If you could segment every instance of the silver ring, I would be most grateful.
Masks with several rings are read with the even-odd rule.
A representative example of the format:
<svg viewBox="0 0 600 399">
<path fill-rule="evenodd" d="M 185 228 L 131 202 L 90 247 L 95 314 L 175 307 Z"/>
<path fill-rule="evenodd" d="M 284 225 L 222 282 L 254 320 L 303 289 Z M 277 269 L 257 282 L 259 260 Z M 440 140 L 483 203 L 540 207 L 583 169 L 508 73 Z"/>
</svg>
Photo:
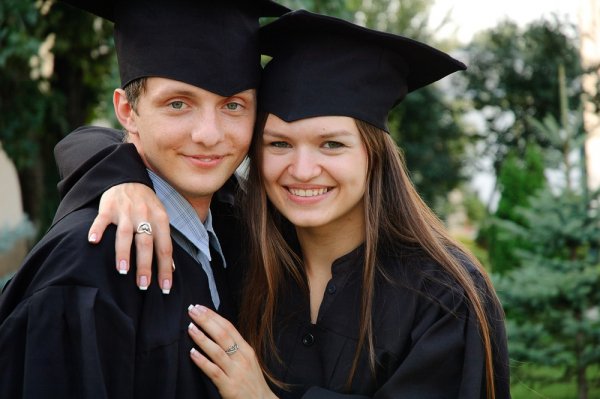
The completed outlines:
<svg viewBox="0 0 600 399">
<path fill-rule="evenodd" d="M 225 352 L 227 355 L 231 355 L 238 351 L 239 347 L 238 347 L 237 343 L 234 343 L 234 344 L 225 350 Z"/>
<path fill-rule="evenodd" d="M 152 230 L 151 226 L 149 222 L 140 222 L 138 226 L 136 232 L 139 234 L 145 234 L 152 235 Z"/>
</svg>

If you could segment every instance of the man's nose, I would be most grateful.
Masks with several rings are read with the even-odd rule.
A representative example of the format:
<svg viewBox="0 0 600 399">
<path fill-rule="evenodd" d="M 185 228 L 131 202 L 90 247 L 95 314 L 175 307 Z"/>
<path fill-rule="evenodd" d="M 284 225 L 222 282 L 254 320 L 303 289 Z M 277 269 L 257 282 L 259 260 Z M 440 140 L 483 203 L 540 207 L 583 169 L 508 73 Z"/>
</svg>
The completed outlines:
<svg viewBox="0 0 600 399">
<path fill-rule="evenodd" d="M 224 135 L 217 113 L 214 111 L 205 111 L 200 113 L 196 119 L 194 127 L 192 131 L 192 140 L 207 147 L 211 147 L 216 145 L 223 140 Z"/>
</svg>

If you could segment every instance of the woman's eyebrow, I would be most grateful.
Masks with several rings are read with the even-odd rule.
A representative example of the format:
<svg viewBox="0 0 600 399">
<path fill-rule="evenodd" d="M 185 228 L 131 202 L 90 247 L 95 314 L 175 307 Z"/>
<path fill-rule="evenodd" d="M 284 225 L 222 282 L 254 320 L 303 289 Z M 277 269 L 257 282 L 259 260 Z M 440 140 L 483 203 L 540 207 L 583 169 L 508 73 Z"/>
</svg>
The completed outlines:
<svg viewBox="0 0 600 399">
<path fill-rule="evenodd" d="M 334 131 L 330 131 L 319 134 L 319 137 L 325 139 L 329 138 L 338 137 L 352 136 L 353 134 L 350 132 L 346 130 L 336 130 Z"/>
<path fill-rule="evenodd" d="M 276 138 L 287 138 L 288 136 L 284 134 L 280 133 L 276 131 L 272 131 L 265 129 L 263 132 L 263 136 L 268 136 Z"/>
<path fill-rule="evenodd" d="M 346 130 L 337 130 L 335 131 L 331 131 L 325 132 L 318 134 L 318 137 L 325 139 L 334 137 L 347 136 L 352 136 L 353 134 Z M 290 136 L 276 131 L 272 131 L 265 129 L 263 132 L 263 136 L 268 136 L 280 138 L 285 138 Z"/>
</svg>

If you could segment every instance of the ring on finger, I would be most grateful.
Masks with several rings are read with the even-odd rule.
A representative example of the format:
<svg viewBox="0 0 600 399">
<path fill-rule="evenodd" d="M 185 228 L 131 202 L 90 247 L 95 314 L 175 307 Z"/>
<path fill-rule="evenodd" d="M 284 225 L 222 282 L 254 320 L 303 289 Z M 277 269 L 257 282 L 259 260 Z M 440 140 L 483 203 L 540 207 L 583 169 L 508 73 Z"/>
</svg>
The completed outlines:
<svg viewBox="0 0 600 399">
<path fill-rule="evenodd" d="M 136 233 L 141 234 L 145 234 L 152 235 L 152 230 L 151 226 L 149 222 L 144 221 L 140 223 L 139 224 L 137 228 Z"/>
<path fill-rule="evenodd" d="M 229 347 L 226 350 L 225 348 L 225 353 L 228 355 L 232 355 L 236 352 L 238 351 L 239 347 L 237 344 L 238 343 L 233 342 L 235 343 Z"/>
</svg>

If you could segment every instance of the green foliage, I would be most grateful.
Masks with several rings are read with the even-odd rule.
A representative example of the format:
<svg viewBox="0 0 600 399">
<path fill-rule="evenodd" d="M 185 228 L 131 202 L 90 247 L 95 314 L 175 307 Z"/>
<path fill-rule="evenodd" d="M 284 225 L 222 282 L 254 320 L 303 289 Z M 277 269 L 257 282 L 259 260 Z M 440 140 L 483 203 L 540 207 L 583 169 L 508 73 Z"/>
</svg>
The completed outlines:
<svg viewBox="0 0 600 399">
<path fill-rule="evenodd" d="M 281 3 L 293 10 L 300 9 L 305 9 L 317 13 L 339 17 L 349 20 L 353 20 L 353 10 L 357 10 L 359 1 L 354 0 L 282 0 Z"/>
<path fill-rule="evenodd" d="M 516 253 L 522 266 L 507 273 L 496 280 L 496 286 L 507 314 L 511 358 L 521 362 L 554 367 L 561 370 L 560 378 L 553 376 L 554 380 L 578 381 L 580 389 L 587 390 L 585 377 L 588 367 L 600 365 L 600 257 L 600 214 L 596 206 L 600 198 L 600 192 L 596 192 L 588 199 L 583 195 L 567 190 L 557 195 L 547 190 L 542 190 L 530 199 L 529 207 L 517 209 L 526 226 L 510 222 L 514 239 L 529 243 L 527 249 L 520 248 Z M 543 378 L 536 375 L 527 375 L 525 370 L 516 369 L 519 378 L 525 381 L 538 382 Z"/>
<path fill-rule="evenodd" d="M 498 177 L 498 183 L 501 196 L 496 213 L 497 218 L 507 219 L 519 222 L 519 216 L 515 208 L 526 206 L 530 196 L 545 185 L 544 166 L 544 161 L 540 149 L 533 145 L 526 148 L 524 160 L 515 153 L 511 153 L 503 164 Z"/>
<path fill-rule="evenodd" d="M 561 171 L 564 177 L 563 184 L 563 189 L 574 189 L 575 185 L 573 179 L 574 166 L 571 160 L 573 151 L 577 149 L 583 149 L 586 138 L 586 134 L 581 134 L 583 121 L 583 113 L 580 112 L 572 116 L 570 123 L 564 122 L 562 124 L 557 121 L 553 115 L 548 115 L 541 121 L 534 118 L 529 118 L 531 125 L 540 137 L 543 137 L 548 144 L 544 153 L 546 164 L 550 168 Z M 585 165 L 581 164 L 581 167 L 585 169 Z"/>
<path fill-rule="evenodd" d="M 392 110 L 390 114 L 390 132 L 403 150 L 411 177 L 422 197 L 431 205 L 459 185 L 465 177 L 461 175 L 464 159 L 464 146 L 467 139 L 460 127 L 458 120 L 458 112 L 442 100 L 442 94 L 438 87 L 427 87 L 413 93 L 405 99 L 401 105 Z"/>
<path fill-rule="evenodd" d="M 523 226 L 527 223 L 518 210 L 528 206 L 530 197 L 545 186 L 544 161 L 540 149 L 534 145 L 527 147 L 524 160 L 515 153 L 510 154 L 504 162 L 498 178 L 498 185 L 501 196 L 497 210 L 486 226 L 481 229 L 479 239 L 488 249 L 493 272 L 502 273 L 520 266 L 520 260 L 516 253 L 519 249 L 529 248 L 530 244 L 525 240 L 515 237 L 510 226 Z"/>
<path fill-rule="evenodd" d="M 468 220 L 474 223 L 480 224 L 488 217 L 488 213 L 485 205 L 476 193 L 469 189 L 467 190 L 463 190 L 464 195 L 463 204 L 464 205 Z"/>
<path fill-rule="evenodd" d="M 110 101 L 109 88 L 115 87 L 116 65 L 112 43 L 112 27 L 98 19 L 63 4 L 46 1 L 33 2 L 20 0 L 6 0 L 0 3 L 0 140 L 4 149 L 16 165 L 22 190 L 24 210 L 43 234 L 57 207 L 56 185 L 58 178 L 53 156 L 54 145 L 67 133 L 97 116 L 98 104 Z"/>
<path fill-rule="evenodd" d="M 516 150 L 518 155 L 523 156 L 529 143 L 537 142 L 543 148 L 548 145 L 546 139 L 536 133 L 530 122 L 532 117 L 541 120 L 548 115 L 553 115 L 556 120 L 560 120 L 560 104 L 557 97 L 559 83 L 558 70 L 560 65 L 564 65 L 569 102 L 567 109 L 579 109 L 580 87 L 578 83 L 581 71 L 577 40 L 574 27 L 556 19 L 535 21 L 524 29 L 518 27 L 516 23 L 505 21 L 494 28 L 480 33 L 466 49 L 469 55 L 468 86 L 468 95 L 472 100 L 474 109 L 484 112 L 486 127 L 480 138 L 485 144 L 486 153 L 493 158 L 497 172 L 511 149 Z"/>
</svg>

